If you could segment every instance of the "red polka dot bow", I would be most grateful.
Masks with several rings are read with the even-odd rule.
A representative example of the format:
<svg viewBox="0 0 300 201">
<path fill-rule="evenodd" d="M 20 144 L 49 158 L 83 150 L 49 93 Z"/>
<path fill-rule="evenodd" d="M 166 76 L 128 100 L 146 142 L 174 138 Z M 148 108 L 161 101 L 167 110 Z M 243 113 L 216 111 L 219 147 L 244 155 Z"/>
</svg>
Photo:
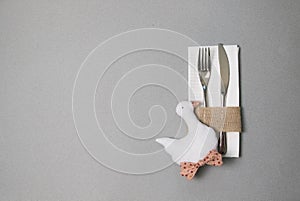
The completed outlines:
<svg viewBox="0 0 300 201">
<path fill-rule="evenodd" d="M 206 156 L 203 160 L 200 160 L 196 163 L 190 162 L 181 162 L 180 165 L 181 170 L 180 174 L 183 176 L 184 176 L 189 180 L 191 180 L 193 178 L 197 171 L 199 167 L 206 165 L 216 166 L 220 166 L 223 164 L 222 159 L 222 155 L 215 150 L 211 150 Z"/>
</svg>

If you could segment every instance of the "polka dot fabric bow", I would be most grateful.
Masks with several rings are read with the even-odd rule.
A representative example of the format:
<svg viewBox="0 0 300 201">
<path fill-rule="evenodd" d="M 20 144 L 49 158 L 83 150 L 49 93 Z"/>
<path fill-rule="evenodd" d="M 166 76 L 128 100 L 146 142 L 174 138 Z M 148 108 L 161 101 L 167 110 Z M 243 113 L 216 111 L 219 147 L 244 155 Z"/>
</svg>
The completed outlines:
<svg viewBox="0 0 300 201">
<path fill-rule="evenodd" d="M 199 167 L 206 165 L 216 166 L 220 166 L 223 164 L 222 159 L 222 155 L 215 150 L 211 150 L 206 156 L 203 160 L 200 160 L 196 163 L 190 162 L 181 162 L 180 165 L 181 170 L 180 174 L 183 176 L 184 176 L 189 180 L 191 180 L 193 178 L 197 171 Z"/>
</svg>

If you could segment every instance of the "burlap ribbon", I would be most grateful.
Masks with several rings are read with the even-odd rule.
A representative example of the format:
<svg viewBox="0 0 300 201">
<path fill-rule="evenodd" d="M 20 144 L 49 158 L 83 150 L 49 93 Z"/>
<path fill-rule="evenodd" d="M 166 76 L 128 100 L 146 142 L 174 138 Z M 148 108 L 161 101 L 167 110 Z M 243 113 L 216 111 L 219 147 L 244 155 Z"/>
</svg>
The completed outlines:
<svg viewBox="0 0 300 201">
<path fill-rule="evenodd" d="M 195 113 L 199 120 L 205 124 L 213 128 L 217 131 L 232 132 L 240 132 L 242 131 L 241 120 L 241 116 L 240 107 L 199 107 L 199 106 L 195 108 Z"/>
</svg>

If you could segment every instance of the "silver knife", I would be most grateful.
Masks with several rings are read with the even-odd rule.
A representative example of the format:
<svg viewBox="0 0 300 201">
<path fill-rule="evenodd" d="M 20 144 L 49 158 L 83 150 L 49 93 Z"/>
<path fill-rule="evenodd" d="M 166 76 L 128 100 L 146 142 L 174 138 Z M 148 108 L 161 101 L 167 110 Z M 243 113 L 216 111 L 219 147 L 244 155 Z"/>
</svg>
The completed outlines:
<svg viewBox="0 0 300 201">
<path fill-rule="evenodd" d="M 230 73 L 229 67 L 229 63 L 227 55 L 225 50 L 222 44 L 218 44 L 218 48 L 219 62 L 220 67 L 221 87 L 221 106 L 224 107 L 226 106 L 227 89 L 228 89 Z M 227 150 L 227 143 L 226 136 L 226 132 L 220 132 L 219 144 L 218 149 L 219 153 L 224 154 L 222 155 L 226 154 Z"/>
</svg>

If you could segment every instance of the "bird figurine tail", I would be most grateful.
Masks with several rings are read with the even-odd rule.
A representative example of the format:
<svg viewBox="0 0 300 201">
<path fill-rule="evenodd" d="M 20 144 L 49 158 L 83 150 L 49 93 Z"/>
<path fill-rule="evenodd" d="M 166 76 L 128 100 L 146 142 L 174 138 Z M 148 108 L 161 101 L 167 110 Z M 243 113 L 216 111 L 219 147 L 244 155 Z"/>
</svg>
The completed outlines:
<svg viewBox="0 0 300 201">
<path fill-rule="evenodd" d="M 155 142 L 157 142 L 165 147 L 167 147 L 175 141 L 175 139 L 169 138 L 159 138 L 155 140 L 157 141 Z"/>
</svg>

